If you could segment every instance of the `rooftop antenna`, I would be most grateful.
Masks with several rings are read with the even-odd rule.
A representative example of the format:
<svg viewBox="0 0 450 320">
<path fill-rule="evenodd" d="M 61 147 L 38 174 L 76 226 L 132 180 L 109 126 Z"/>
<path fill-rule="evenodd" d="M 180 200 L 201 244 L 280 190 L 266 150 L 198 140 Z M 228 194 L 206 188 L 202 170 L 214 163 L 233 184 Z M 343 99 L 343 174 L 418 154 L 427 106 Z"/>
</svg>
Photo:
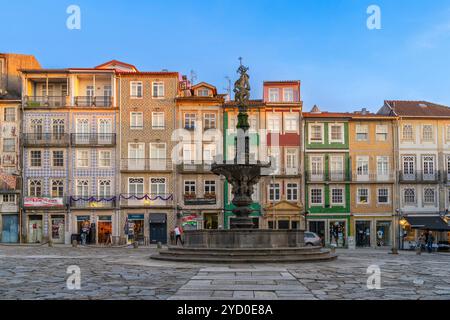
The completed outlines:
<svg viewBox="0 0 450 320">
<path fill-rule="evenodd" d="M 190 77 L 191 85 L 194 85 L 196 80 L 197 80 L 197 73 L 193 70 L 191 70 L 190 73 Z"/>
</svg>

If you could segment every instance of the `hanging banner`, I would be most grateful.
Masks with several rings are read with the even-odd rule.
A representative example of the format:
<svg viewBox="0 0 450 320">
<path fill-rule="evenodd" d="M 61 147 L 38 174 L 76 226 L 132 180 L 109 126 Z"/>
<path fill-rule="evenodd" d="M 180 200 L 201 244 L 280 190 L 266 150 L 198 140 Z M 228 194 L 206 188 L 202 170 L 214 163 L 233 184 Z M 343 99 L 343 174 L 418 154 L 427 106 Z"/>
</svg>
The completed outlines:
<svg viewBox="0 0 450 320">
<path fill-rule="evenodd" d="M 28 198 L 24 198 L 24 207 L 60 207 L 64 206 L 63 198 L 52 198 L 32 197 L 26 197 Z"/>
</svg>

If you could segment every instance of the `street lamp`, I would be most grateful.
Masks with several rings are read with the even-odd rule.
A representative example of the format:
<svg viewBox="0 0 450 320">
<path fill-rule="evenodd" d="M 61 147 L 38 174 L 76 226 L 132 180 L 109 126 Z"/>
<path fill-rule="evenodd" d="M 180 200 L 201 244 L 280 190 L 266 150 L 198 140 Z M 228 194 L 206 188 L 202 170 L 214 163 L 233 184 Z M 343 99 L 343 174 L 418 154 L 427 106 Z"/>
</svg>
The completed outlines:
<svg viewBox="0 0 450 320">
<path fill-rule="evenodd" d="M 394 245 L 392 249 L 392 254 L 398 254 L 398 250 L 401 249 L 402 249 L 401 242 L 401 234 L 400 236 L 401 230 L 401 221 L 403 216 L 402 215 L 402 211 L 398 208 L 394 211 L 397 213 L 393 216 L 397 219 L 394 219 L 395 224 L 396 222 L 397 228 L 397 239 L 394 239 Z"/>
</svg>

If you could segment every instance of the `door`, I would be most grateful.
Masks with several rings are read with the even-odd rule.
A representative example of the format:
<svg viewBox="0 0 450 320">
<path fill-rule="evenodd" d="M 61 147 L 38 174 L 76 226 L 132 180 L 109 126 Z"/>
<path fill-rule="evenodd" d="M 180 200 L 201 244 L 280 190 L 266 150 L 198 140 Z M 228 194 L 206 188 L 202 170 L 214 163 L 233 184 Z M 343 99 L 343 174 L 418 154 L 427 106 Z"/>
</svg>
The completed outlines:
<svg viewBox="0 0 450 320">
<path fill-rule="evenodd" d="M 371 245 L 371 222 L 369 221 L 356 221 L 356 246 L 359 247 L 370 247 Z"/>
<path fill-rule="evenodd" d="M 41 243 L 42 241 L 42 216 L 30 216 L 28 222 L 28 242 L 31 243 Z"/>
<path fill-rule="evenodd" d="M 128 158 L 128 169 L 131 170 L 144 170 L 145 168 L 145 145 L 142 143 L 131 143 L 130 145 L 129 143 Z"/>
<path fill-rule="evenodd" d="M 330 170 L 331 180 L 334 181 L 342 181 L 344 177 L 344 161 L 343 156 L 333 156 L 331 157 L 330 158 L 330 164 L 331 168 Z"/>
<path fill-rule="evenodd" d="M 76 119 L 76 143 L 79 144 L 89 144 L 89 120 L 87 119 Z"/>
<path fill-rule="evenodd" d="M 296 175 L 298 174 L 297 163 L 297 151 L 292 149 L 288 149 L 287 151 L 286 158 L 286 174 L 289 175 Z"/>
<path fill-rule="evenodd" d="M 64 216 L 53 216 L 51 219 L 52 226 L 51 227 L 52 237 L 52 241 L 55 243 L 59 243 L 63 244 L 65 241 L 65 221 Z"/>
<path fill-rule="evenodd" d="M 94 96 L 94 86 L 89 85 L 89 86 L 86 87 L 86 94 L 87 106 L 91 106 L 93 102 Z"/>
<path fill-rule="evenodd" d="M 311 181 L 322 181 L 324 177 L 323 176 L 323 157 L 319 156 L 313 156 L 311 157 L 310 170 L 310 177 L 309 177 Z"/>
<path fill-rule="evenodd" d="M 98 122 L 98 140 L 99 144 L 108 145 L 112 144 L 112 119 L 99 119 Z"/>
<path fill-rule="evenodd" d="M 1 242 L 4 243 L 18 243 L 19 241 L 19 224 L 18 215 L 3 215 L 2 218 L 2 235 Z"/>
<path fill-rule="evenodd" d="M 164 143 L 151 143 L 150 146 L 150 170 L 166 170 L 166 144 Z"/>
<path fill-rule="evenodd" d="M 166 244 L 167 242 L 167 225 L 164 221 L 164 223 L 150 223 L 150 242 L 152 243 L 156 243 L 161 242 L 162 244 Z"/>
<path fill-rule="evenodd" d="M 309 221 L 309 231 L 314 233 L 318 235 L 320 238 L 322 242 L 322 246 L 325 246 L 325 222 L 323 221 Z"/>
<path fill-rule="evenodd" d="M 112 217 L 110 216 L 99 216 L 98 221 L 98 235 L 97 239 L 99 244 L 108 244 L 112 243 L 112 237 L 111 239 L 112 231 Z"/>
</svg>

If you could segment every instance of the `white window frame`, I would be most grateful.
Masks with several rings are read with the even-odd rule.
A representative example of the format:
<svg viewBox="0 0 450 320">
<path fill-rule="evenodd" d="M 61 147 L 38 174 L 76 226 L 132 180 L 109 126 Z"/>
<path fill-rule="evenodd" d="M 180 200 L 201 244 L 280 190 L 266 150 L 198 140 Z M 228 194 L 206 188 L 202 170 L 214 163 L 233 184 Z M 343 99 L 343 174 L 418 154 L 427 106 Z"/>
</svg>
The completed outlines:
<svg viewBox="0 0 450 320">
<path fill-rule="evenodd" d="M 163 81 L 153 81 L 152 84 L 152 98 L 155 99 L 163 99 L 165 96 L 165 85 Z M 155 90 L 157 94 L 156 96 L 155 94 Z M 162 91 L 162 95 L 161 93 Z"/>
<path fill-rule="evenodd" d="M 414 126 L 411 124 L 403 124 L 402 127 L 402 140 L 409 141 L 413 141 L 415 140 L 414 133 Z M 408 134 L 412 135 L 410 137 L 406 137 L 405 134 L 405 129 L 408 128 Z"/>
<path fill-rule="evenodd" d="M 100 178 L 102 179 L 98 179 L 97 186 L 98 189 L 97 194 L 98 197 L 110 197 L 113 195 L 112 188 L 113 184 L 111 179 L 104 178 L 106 179 Z M 101 189 L 105 187 L 107 185 L 104 183 L 109 183 L 109 193 L 107 194 L 103 192 L 101 192 Z"/>
<path fill-rule="evenodd" d="M 294 89 L 292 88 L 283 88 L 283 102 L 289 103 L 293 103 L 295 99 L 294 96 Z M 290 91 L 290 98 L 288 97 L 287 99 L 287 95 Z"/>
<path fill-rule="evenodd" d="M 141 177 L 128 177 L 127 184 L 127 188 L 128 194 L 139 195 L 144 195 L 145 193 L 145 178 Z M 142 193 L 131 193 L 130 188 L 131 185 L 137 185 L 142 185 Z M 136 179 L 134 180 L 141 179 L 142 181 L 142 183 L 133 183 L 131 184 L 130 181 L 132 179 Z M 136 199 L 135 201 L 139 202 L 141 201 Z M 130 201 L 129 199 L 128 201 Z"/>
<path fill-rule="evenodd" d="M 310 186 L 308 193 L 309 193 L 309 206 L 312 207 L 323 207 L 324 205 L 324 199 L 325 195 L 324 192 L 324 188 L 321 186 Z M 315 190 L 321 190 L 321 202 L 319 203 L 313 203 L 312 200 L 312 191 Z"/>
<path fill-rule="evenodd" d="M 28 180 L 28 196 L 33 197 L 41 197 L 43 194 L 44 196 L 44 184 L 43 179 L 36 178 L 32 178 Z M 31 188 L 32 182 L 39 183 L 40 190 L 40 194 L 38 196 L 36 193 L 32 194 L 31 192 Z M 36 192 L 36 188 L 35 186 L 35 190 Z"/>
<path fill-rule="evenodd" d="M 389 129 L 388 125 L 382 124 L 384 125 L 376 125 L 376 141 L 382 142 L 386 142 L 389 141 Z M 380 136 L 384 137 L 382 138 L 384 139 L 380 139 Z"/>
<path fill-rule="evenodd" d="M 51 178 L 49 182 L 50 184 L 49 189 L 50 197 L 55 198 L 59 198 L 64 197 L 65 193 L 65 186 L 64 179 L 54 178 L 52 180 Z M 60 195 L 56 196 L 53 196 L 53 183 L 58 181 L 62 183 L 57 186 L 62 186 L 62 192 L 63 190 L 61 197 Z"/>
<path fill-rule="evenodd" d="M 391 203 L 390 188 L 388 187 L 379 187 L 376 192 L 378 193 L 376 194 L 377 200 L 377 204 L 380 205 L 389 205 Z M 380 191 L 383 190 L 387 190 L 387 202 L 381 202 L 379 201 L 380 197 Z"/>
<path fill-rule="evenodd" d="M 368 141 L 369 139 L 369 127 L 366 123 L 365 125 L 356 125 L 355 131 L 356 137 L 355 136 L 356 141 L 360 142 L 361 141 Z M 360 134 L 365 134 L 365 138 L 363 139 L 358 136 Z"/>
<path fill-rule="evenodd" d="M 268 186 L 268 201 L 271 202 L 277 202 L 281 201 L 281 183 L 277 182 L 270 182 Z M 272 189 L 273 189 L 273 199 L 271 199 L 270 194 L 270 193 Z M 278 197 L 275 195 L 277 195 L 276 191 L 278 190 Z M 272 187 L 273 185 L 273 188 Z"/>
<path fill-rule="evenodd" d="M 342 155 L 334 155 L 329 157 L 329 171 L 330 177 L 332 181 L 340 181 L 344 180 L 345 168 L 344 160 L 344 156 Z M 341 172 L 334 170 L 333 169 L 333 163 L 339 163 L 341 168 Z M 339 162 L 334 160 L 339 159 Z"/>
<path fill-rule="evenodd" d="M 345 139 L 344 124 L 342 123 L 328 123 L 328 129 L 329 143 L 338 143 L 343 144 L 345 143 Z M 332 139 L 332 127 L 340 127 L 341 129 L 341 139 Z"/>
<path fill-rule="evenodd" d="M 436 188 L 432 187 L 424 187 L 423 190 L 423 202 L 424 206 L 436 206 L 436 202 L 437 196 Z M 431 190 L 433 193 L 433 201 L 431 202 L 426 201 L 427 195 L 426 197 L 426 192 L 427 190 Z"/>
<path fill-rule="evenodd" d="M 402 193 L 401 194 L 402 198 L 402 202 L 404 206 L 416 206 L 417 202 L 417 189 L 414 187 L 406 187 L 402 189 Z M 412 190 L 414 194 L 413 193 L 414 197 L 413 202 L 406 202 L 406 191 L 408 190 Z"/>
<path fill-rule="evenodd" d="M 313 143 L 318 144 L 318 143 L 323 144 L 324 142 L 324 123 L 309 123 L 308 126 L 308 142 L 309 144 Z M 312 140 L 312 127 L 315 126 L 320 127 L 321 138 L 320 142 L 319 140 Z"/>
<path fill-rule="evenodd" d="M 130 98 L 133 99 L 143 99 L 144 91 L 143 82 L 141 81 L 130 81 Z M 138 88 L 140 87 L 141 94 L 139 96 L 138 93 Z"/>
<path fill-rule="evenodd" d="M 102 149 L 98 150 L 98 167 L 101 168 L 111 168 L 112 166 L 112 151 L 110 150 L 100 150 Z M 109 153 L 109 161 L 110 165 L 104 166 L 101 164 L 102 160 L 106 160 L 105 159 L 101 157 L 102 152 L 103 153 Z"/>
<path fill-rule="evenodd" d="M 286 200 L 289 201 L 293 202 L 297 202 L 299 198 L 299 184 L 296 182 L 291 182 L 287 181 L 285 184 L 286 196 Z M 289 195 L 289 191 L 291 191 L 291 198 Z M 293 197 L 294 193 L 293 191 L 295 191 L 295 197 Z M 290 185 L 295 185 L 295 187 L 289 186 Z"/>
<path fill-rule="evenodd" d="M 368 181 L 370 178 L 370 157 L 368 156 L 357 156 L 356 161 L 356 173 L 358 181 Z M 363 170 L 367 167 L 367 171 Z M 361 167 L 361 173 L 359 169 L 359 168 Z"/>
<path fill-rule="evenodd" d="M 357 204 L 362 205 L 369 205 L 370 203 L 370 190 L 372 190 L 368 187 L 358 187 L 356 191 L 357 193 L 356 198 Z M 360 196 L 361 196 L 360 191 L 362 191 L 363 190 L 367 190 L 367 202 L 362 202 Z"/>
<path fill-rule="evenodd" d="M 389 179 L 390 171 L 390 166 L 389 157 L 387 156 L 377 156 L 376 169 L 377 179 L 380 180 L 387 180 Z M 386 171 L 384 175 L 383 173 L 385 172 L 380 171 L 380 165 L 381 163 L 381 169 L 384 169 L 384 165 L 386 164 Z"/>
<path fill-rule="evenodd" d="M 299 115 L 295 113 L 284 114 L 284 132 L 296 133 L 298 132 L 299 122 Z"/>
<path fill-rule="evenodd" d="M 33 149 L 29 151 L 29 164 L 31 168 L 42 168 L 43 166 L 44 151 L 42 150 Z M 38 152 L 36 151 L 40 152 L 40 165 L 38 166 L 33 166 L 32 156 L 32 152 Z"/>
<path fill-rule="evenodd" d="M 204 183 L 204 194 L 217 194 L 217 184 L 215 180 L 205 180 Z M 208 193 L 207 190 L 207 186 L 210 190 Z M 212 191 L 213 188 L 214 190 L 214 192 L 210 192 Z"/>
<path fill-rule="evenodd" d="M 280 92 L 279 88 L 269 88 L 268 91 L 268 97 L 269 102 L 280 102 Z"/>
<path fill-rule="evenodd" d="M 280 133 L 281 131 L 281 118 L 279 114 L 276 114 L 272 113 L 267 115 L 267 132 L 274 133 Z"/>
<path fill-rule="evenodd" d="M 200 88 L 196 90 L 197 92 L 197 96 L 202 97 L 208 97 L 212 94 L 210 94 L 210 89 L 204 88 Z"/>
<path fill-rule="evenodd" d="M 341 206 L 345 207 L 345 201 L 346 203 L 345 194 L 345 189 L 344 187 L 336 186 L 331 186 L 330 189 L 330 195 L 329 193 L 330 199 L 330 204 L 333 206 Z M 342 202 L 334 202 L 333 199 L 333 190 L 340 190 L 342 193 Z"/>
<path fill-rule="evenodd" d="M 143 112 L 137 112 L 134 111 L 130 112 L 130 130 L 143 130 L 144 126 L 143 119 Z M 133 123 L 134 122 L 136 123 Z"/>
<path fill-rule="evenodd" d="M 422 126 L 422 141 L 425 142 L 434 142 L 434 126 L 430 124 L 425 124 L 423 125 Z M 426 134 L 425 130 L 426 128 L 429 129 L 431 129 L 431 132 L 427 132 L 427 134 L 431 134 L 431 137 L 425 136 Z"/>
<path fill-rule="evenodd" d="M 61 149 L 53 149 L 55 150 L 51 150 L 50 155 L 51 167 L 54 168 L 63 168 L 65 167 L 66 157 L 65 150 Z M 54 152 L 62 152 L 63 154 L 63 162 L 62 166 L 55 166 L 54 163 L 55 158 L 54 156 Z"/>
<path fill-rule="evenodd" d="M 76 152 L 76 168 L 89 168 L 90 166 L 90 150 L 88 149 L 77 149 Z M 87 154 L 87 165 L 85 166 L 80 166 L 79 163 L 80 157 L 79 157 L 82 152 L 86 152 Z M 81 159 L 84 160 L 86 159 Z"/>
<path fill-rule="evenodd" d="M 183 181 L 183 194 L 193 194 L 197 194 L 197 181 L 195 180 L 190 180 L 188 179 Z M 186 192 L 186 186 L 188 186 L 189 192 L 189 193 Z M 194 191 L 191 191 L 191 190 L 193 186 Z M 187 184 L 188 183 L 190 184 Z"/>
<path fill-rule="evenodd" d="M 88 178 L 85 178 L 81 179 L 75 179 L 75 195 L 78 197 L 86 197 L 90 196 L 90 179 Z M 79 182 L 87 182 L 86 188 L 87 190 L 87 194 L 81 194 L 78 192 Z M 85 185 L 83 184 L 82 186 L 84 187 Z"/>
<path fill-rule="evenodd" d="M 15 107 L 7 107 L 5 108 L 4 109 L 4 116 L 3 118 L 5 122 L 16 122 L 17 120 L 17 112 Z M 13 115 L 13 121 L 6 117 L 12 115 L 8 115 L 8 111 L 10 111 L 12 110 L 14 114 Z"/>
<path fill-rule="evenodd" d="M 204 126 L 203 126 L 205 130 L 212 129 L 216 129 L 217 127 L 217 117 L 216 113 L 212 113 L 211 112 L 207 113 L 204 113 L 203 116 Z M 213 126 L 206 127 L 208 126 L 206 124 L 207 120 L 211 123 L 212 121 L 213 125 Z"/>
<path fill-rule="evenodd" d="M 149 188 L 149 193 L 153 196 L 165 196 L 167 193 L 167 178 L 165 177 L 151 177 L 149 183 L 150 183 Z M 158 193 L 153 193 L 153 186 L 156 186 L 157 192 Z M 161 180 L 165 182 L 161 183 L 163 182 L 152 182 L 153 178 L 155 180 Z M 163 186 L 164 192 L 161 192 L 160 187 Z"/>
<path fill-rule="evenodd" d="M 165 128 L 165 113 L 160 111 L 158 112 L 152 112 L 152 129 L 155 130 L 164 130 Z"/>
<path fill-rule="evenodd" d="M 311 154 L 309 158 L 309 165 L 310 179 L 313 181 L 319 181 L 323 180 L 325 172 L 325 156 L 323 155 L 317 155 Z M 321 173 L 317 174 L 313 174 L 313 162 L 315 162 L 319 163 L 319 161 L 313 161 L 313 159 L 315 160 L 319 159 L 320 157 Z"/>
</svg>

